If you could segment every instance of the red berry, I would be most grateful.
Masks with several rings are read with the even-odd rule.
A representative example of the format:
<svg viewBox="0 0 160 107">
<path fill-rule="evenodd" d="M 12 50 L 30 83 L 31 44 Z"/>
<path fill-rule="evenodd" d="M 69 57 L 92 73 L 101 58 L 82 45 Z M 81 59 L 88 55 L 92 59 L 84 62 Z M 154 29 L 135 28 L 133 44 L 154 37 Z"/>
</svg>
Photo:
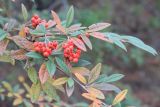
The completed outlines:
<svg viewBox="0 0 160 107">
<path fill-rule="evenodd" d="M 74 58 L 73 61 L 75 63 L 79 62 L 78 61 L 78 58 Z"/>
<path fill-rule="evenodd" d="M 40 50 L 40 48 L 39 47 L 35 47 L 35 51 L 39 52 Z"/>
<path fill-rule="evenodd" d="M 49 55 L 49 53 L 48 52 L 44 52 L 43 55 L 44 57 L 48 57 Z"/>
</svg>

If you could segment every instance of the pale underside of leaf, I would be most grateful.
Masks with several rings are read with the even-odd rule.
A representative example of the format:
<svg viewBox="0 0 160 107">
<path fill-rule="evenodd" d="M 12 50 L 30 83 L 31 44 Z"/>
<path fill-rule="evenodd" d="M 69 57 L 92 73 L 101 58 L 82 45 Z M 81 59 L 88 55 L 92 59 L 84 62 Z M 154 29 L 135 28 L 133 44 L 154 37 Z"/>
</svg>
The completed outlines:
<svg viewBox="0 0 160 107">
<path fill-rule="evenodd" d="M 56 12 L 52 11 L 51 10 L 52 16 L 57 25 L 61 25 L 61 21 L 59 17 Z"/>
<path fill-rule="evenodd" d="M 97 32 L 92 32 L 94 33 L 90 33 L 90 35 L 98 39 L 111 43 L 112 43 L 114 42 L 106 37 L 105 36 L 103 33 Z"/>
<path fill-rule="evenodd" d="M 102 30 L 105 28 L 109 27 L 111 24 L 107 23 L 97 23 L 95 24 L 94 24 L 90 26 L 89 25 L 89 30 L 86 31 L 88 32 L 94 32 Z"/>
<path fill-rule="evenodd" d="M 83 42 L 79 39 L 74 37 L 75 38 L 71 38 L 71 39 L 75 45 L 79 48 L 84 51 L 87 51 L 85 46 Z"/>
</svg>

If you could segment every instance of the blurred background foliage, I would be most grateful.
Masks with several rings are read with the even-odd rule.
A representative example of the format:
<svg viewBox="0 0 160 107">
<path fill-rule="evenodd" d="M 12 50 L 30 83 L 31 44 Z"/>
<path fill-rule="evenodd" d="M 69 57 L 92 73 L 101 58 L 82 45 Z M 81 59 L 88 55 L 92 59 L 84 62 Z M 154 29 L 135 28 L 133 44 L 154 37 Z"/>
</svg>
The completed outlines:
<svg viewBox="0 0 160 107">
<path fill-rule="evenodd" d="M 2 25 L 11 18 L 18 23 L 22 23 L 21 6 L 22 2 L 27 8 L 30 14 L 30 18 L 34 13 L 39 14 L 42 18 L 51 19 L 50 10 L 54 10 L 59 13 L 60 16 L 63 20 L 70 5 L 73 5 L 75 8 L 75 22 L 81 23 L 85 26 L 88 26 L 94 23 L 99 22 L 108 22 L 113 25 L 106 31 L 115 32 L 121 34 L 126 34 L 130 35 L 135 36 L 142 39 L 145 43 L 149 44 L 153 47 L 159 52 L 160 48 L 160 0 L 0 0 L 0 24 Z M 98 40 L 94 40 L 92 37 L 93 50 L 88 53 L 84 53 L 83 58 L 87 59 L 93 63 L 94 66 L 98 62 L 103 62 L 103 69 L 104 73 L 109 74 L 118 72 L 126 75 L 124 79 L 117 83 L 122 89 L 126 87 L 130 89 L 130 93 L 127 98 L 121 106 L 124 107 L 127 105 L 132 105 L 138 107 L 160 107 L 160 89 L 160 56 L 153 57 L 145 52 L 132 46 L 128 45 L 128 52 L 126 53 L 121 49 L 111 44 L 103 43 L 105 42 Z M 17 84 L 17 75 L 26 75 L 26 72 L 22 68 L 19 61 L 15 67 L 5 63 L 0 63 L 0 80 L 4 80 L 8 81 L 14 85 Z M 3 107 L 10 107 L 5 104 L 9 101 L 0 101 L 0 105 Z M 113 96 L 108 96 L 106 101 L 110 102 Z M 71 98 L 72 102 L 75 98 Z M 77 100 L 82 99 L 81 97 Z"/>
</svg>

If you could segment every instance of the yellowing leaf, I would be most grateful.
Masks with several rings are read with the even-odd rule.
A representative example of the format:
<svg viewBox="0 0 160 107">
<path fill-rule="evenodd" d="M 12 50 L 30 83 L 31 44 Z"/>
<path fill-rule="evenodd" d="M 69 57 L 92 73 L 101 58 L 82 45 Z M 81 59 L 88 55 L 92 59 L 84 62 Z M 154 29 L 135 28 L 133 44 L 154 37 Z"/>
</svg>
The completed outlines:
<svg viewBox="0 0 160 107">
<path fill-rule="evenodd" d="M 97 98 L 95 96 L 89 93 L 83 93 L 82 96 L 89 100 L 93 101 Z"/>
<path fill-rule="evenodd" d="M 71 70 L 72 73 L 78 73 L 82 75 L 88 75 L 90 71 L 88 71 L 90 70 L 84 67 L 72 67 Z"/>
<path fill-rule="evenodd" d="M 59 78 L 55 80 L 54 80 L 52 84 L 55 85 L 61 85 L 66 83 L 68 79 L 67 77 L 63 77 Z"/>
<path fill-rule="evenodd" d="M 79 81 L 85 84 L 87 83 L 87 82 L 85 78 L 85 77 L 78 73 L 73 74 L 78 78 Z"/>
<path fill-rule="evenodd" d="M 57 25 L 61 25 L 61 21 L 59 17 L 56 12 L 52 11 L 51 10 L 52 16 Z"/>
<path fill-rule="evenodd" d="M 45 64 L 42 64 L 39 70 L 39 78 L 42 84 L 44 84 L 47 80 L 49 76 L 47 69 Z"/>
<path fill-rule="evenodd" d="M 98 63 L 91 71 L 90 75 L 89 76 L 88 82 L 91 83 L 95 81 L 99 76 L 101 71 L 101 63 Z"/>
<path fill-rule="evenodd" d="M 105 97 L 102 91 L 99 90 L 92 87 L 91 87 L 87 89 L 88 93 L 89 93 L 99 99 L 105 99 Z"/>
<path fill-rule="evenodd" d="M 24 37 L 26 36 L 25 30 L 25 26 L 22 26 L 19 32 L 19 36 Z"/>
<path fill-rule="evenodd" d="M 115 105 L 122 101 L 126 96 L 126 95 L 128 91 L 129 90 L 124 90 L 122 91 L 117 95 L 113 101 L 112 105 Z"/>
<path fill-rule="evenodd" d="M 38 99 L 40 95 L 41 90 L 41 86 L 40 83 L 36 83 L 38 84 L 32 84 L 31 88 L 31 92 L 30 95 L 31 93 L 30 97 L 31 95 L 31 99 L 34 103 L 34 101 L 38 100 Z"/>
<path fill-rule="evenodd" d="M 13 101 L 13 106 L 16 106 L 22 103 L 23 101 L 23 99 L 22 98 L 18 98 Z"/>
<path fill-rule="evenodd" d="M 3 52 L 7 49 L 6 48 L 9 42 L 9 40 L 5 39 L 1 41 L 0 42 L 0 55 L 4 53 Z"/>
<path fill-rule="evenodd" d="M 77 38 L 74 37 L 72 38 L 71 39 L 75 45 L 79 48 L 84 51 L 86 51 L 86 49 L 85 44 L 82 42 L 83 41 Z"/>
</svg>

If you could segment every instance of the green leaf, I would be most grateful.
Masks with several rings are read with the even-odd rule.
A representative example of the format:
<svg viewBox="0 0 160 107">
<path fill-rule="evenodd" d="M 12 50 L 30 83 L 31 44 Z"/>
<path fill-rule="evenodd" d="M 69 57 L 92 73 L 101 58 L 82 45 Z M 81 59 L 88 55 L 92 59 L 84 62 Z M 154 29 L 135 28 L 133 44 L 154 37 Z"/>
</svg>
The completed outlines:
<svg viewBox="0 0 160 107">
<path fill-rule="evenodd" d="M 92 46 L 91 42 L 88 37 L 84 36 L 86 35 L 81 35 L 82 39 L 88 47 L 92 50 Z"/>
<path fill-rule="evenodd" d="M 22 12 L 24 20 L 26 21 L 28 17 L 28 13 L 26 8 L 23 3 L 22 5 L 21 3 Z"/>
<path fill-rule="evenodd" d="M 114 82 L 119 80 L 123 78 L 125 76 L 122 74 L 113 74 L 107 77 L 108 76 L 101 76 L 98 80 L 97 82 L 99 83 L 100 82 Z"/>
<path fill-rule="evenodd" d="M 145 44 L 144 42 L 137 38 L 136 37 L 124 35 L 125 36 L 120 36 L 121 39 L 126 40 L 126 42 L 130 43 L 135 46 L 148 52 L 154 55 L 157 55 L 157 53 L 155 49 L 154 49 L 150 46 Z"/>
<path fill-rule="evenodd" d="M 40 95 L 41 90 L 41 86 L 39 81 L 37 84 L 32 84 L 31 89 L 31 99 L 33 102 L 37 101 Z"/>
<path fill-rule="evenodd" d="M 79 63 L 77 63 L 73 66 L 77 67 L 78 65 L 78 67 L 82 66 L 80 67 L 86 66 L 91 64 L 89 61 L 80 59 L 78 62 Z"/>
<path fill-rule="evenodd" d="M 118 46 L 124 50 L 127 51 L 127 50 L 124 44 L 121 42 L 120 35 L 116 34 L 117 33 L 113 33 L 107 32 L 109 33 L 105 33 L 107 37 L 111 40 Z"/>
<path fill-rule="evenodd" d="M 55 100 L 58 101 L 60 100 L 59 96 L 57 94 L 56 90 L 53 86 L 52 84 L 47 81 L 47 82 L 44 83 L 42 87 L 44 92 L 50 97 Z"/>
<path fill-rule="evenodd" d="M 74 16 L 74 10 L 73 6 L 71 6 L 67 14 L 66 21 L 66 27 L 67 27 L 72 23 Z"/>
<path fill-rule="evenodd" d="M 71 78 L 69 78 L 67 82 L 68 86 L 71 87 L 74 85 L 74 80 Z"/>
<path fill-rule="evenodd" d="M 6 32 L 0 28 L 0 42 L 2 40 L 8 35 L 7 32 Z"/>
<path fill-rule="evenodd" d="M 101 70 L 101 63 L 98 63 L 91 71 L 89 76 L 88 83 L 92 83 L 93 82 L 99 77 Z"/>
<path fill-rule="evenodd" d="M 73 94 L 74 90 L 74 85 L 71 87 L 68 86 L 68 84 L 66 84 L 66 92 L 68 97 L 69 97 Z"/>
<path fill-rule="evenodd" d="M 37 26 L 35 30 L 30 29 L 30 33 L 34 35 L 40 35 L 38 36 L 45 35 L 47 31 L 46 30 L 45 26 L 41 24 Z"/>
<path fill-rule="evenodd" d="M 68 67 L 63 60 L 57 57 L 55 58 L 57 63 L 62 70 L 67 73 L 70 73 L 70 71 Z"/>
<path fill-rule="evenodd" d="M 56 70 L 56 66 L 53 62 L 52 60 L 48 60 L 46 63 L 47 70 L 50 76 L 53 77 L 53 75 L 54 75 Z"/>
<path fill-rule="evenodd" d="M 34 52 L 28 52 L 26 55 L 26 56 L 37 59 L 42 59 L 43 58 L 41 54 Z"/>
<path fill-rule="evenodd" d="M 37 73 L 35 68 L 33 67 L 31 67 L 27 69 L 27 72 L 30 79 L 34 84 L 36 84 L 38 79 Z"/>
</svg>

